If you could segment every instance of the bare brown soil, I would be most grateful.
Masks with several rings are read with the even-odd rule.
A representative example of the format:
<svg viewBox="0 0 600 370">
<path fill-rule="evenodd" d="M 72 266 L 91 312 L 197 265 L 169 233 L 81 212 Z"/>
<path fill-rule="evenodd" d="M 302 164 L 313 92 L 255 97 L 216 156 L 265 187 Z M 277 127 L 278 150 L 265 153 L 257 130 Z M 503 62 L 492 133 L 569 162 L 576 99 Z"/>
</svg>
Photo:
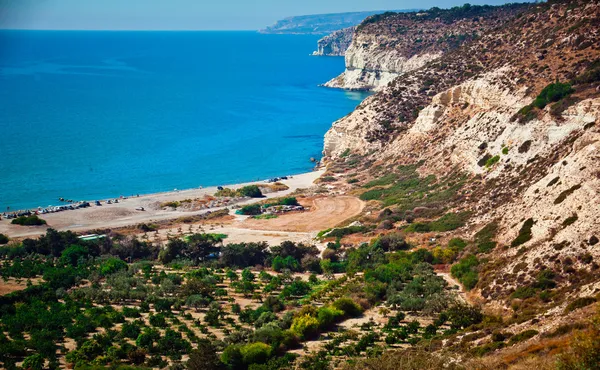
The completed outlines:
<svg viewBox="0 0 600 370">
<path fill-rule="evenodd" d="M 27 279 L 22 279 L 18 282 L 14 279 L 10 279 L 6 281 L 0 280 L 0 296 L 8 294 L 17 291 L 24 290 L 27 286 Z M 36 279 L 31 279 L 32 283 L 36 284 L 39 279 L 35 278 Z"/>
<path fill-rule="evenodd" d="M 310 207 L 310 211 L 290 214 L 285 214 L 273 219 L 247 219 L 240 224 L 240 227 L 252 229 L 285 231 L 296 232 L 306 232 L 317 231 L 333 227 L 350 218 L 359 214 L 362 210 L 364 206 L 364 202 L 355 197 L 347 196 L 340 196 L 336 197 L 327 197 L 308 199 L 304 200 L 302 205 Z"/>
</svg>

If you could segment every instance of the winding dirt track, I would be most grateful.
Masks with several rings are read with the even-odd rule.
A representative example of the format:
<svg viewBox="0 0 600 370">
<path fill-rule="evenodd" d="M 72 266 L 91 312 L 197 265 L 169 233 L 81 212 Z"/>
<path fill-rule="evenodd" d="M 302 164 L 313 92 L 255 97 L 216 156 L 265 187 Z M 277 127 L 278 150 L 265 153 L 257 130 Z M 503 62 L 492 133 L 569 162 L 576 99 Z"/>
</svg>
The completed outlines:
<svg viewBox="0 0 600 370">
<path fill-rule="evenodd" d="M 305 207 L 310 206 L 310 211 L 306 212 L 287 214 L 281 215 L 277 218 L 273 219 L 247 219 L 234 226 L 250 229 L 299 232 L 313 232 L 333 227 L 346 220 L 359 214 L 362 210 L 364 206 L 364 202 L 355 197 L 345 196 L 336 196 L 338 197 L 317 198 L 303 202 Z"/>
</svg>

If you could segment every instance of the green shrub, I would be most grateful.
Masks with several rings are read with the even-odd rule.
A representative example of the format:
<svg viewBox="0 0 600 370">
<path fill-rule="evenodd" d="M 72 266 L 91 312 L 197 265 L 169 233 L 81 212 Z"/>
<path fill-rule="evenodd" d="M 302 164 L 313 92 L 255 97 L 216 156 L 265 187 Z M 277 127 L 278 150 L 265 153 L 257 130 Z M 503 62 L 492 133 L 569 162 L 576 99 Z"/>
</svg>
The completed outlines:
<svg viewBox="0 0 600 370">
<path fill-rule="evenodd" d="M 485 164 L 485 167 L 488 168 L 492 167 L 495 164 L 500 160 L 500 158 L 499 154 L 488 159 Z"/>
<path fill-rule="evenodd" d="M 534 282 L 533 287 L 542 290 L 551 289 L 555 287 L 556 286 L 556 282 L 554 281 L 555 275 L 553 271 L 545 269 L 545 270 L 540 271 L 537 276 L 535 283 Z"/>
<path fill-rule="evenodd" d="M 276 256 L 272 262 L 272 269 L 277 272 L 281 272 L 284 269 L 288 269 L 292 271 L 298 271 L 302 270 L 298 261 L 292 256 L 288 256 L 284 258 L 280 256 Z"/>
<path fill-rule="evenodd" d="M 459 251 L 463 249 L 467 246 L 467 242 L 463 239 L 459 238 L 452 238 L 448 243 L 448 248 L 459 250 Z"/>
<path fill-rule="evenodd" d="M 346 317 L 356 317 L 362 315 L 362 308 L 350 298 L 340 298 L 332 303 L 332 307 L 343 312 Z"/>
<path fill-rule="evenodd" d="M 300 297 L 305 295 L 309 293 L 311 289 L 310 284 L 301 280 L 296 280 L 289 284 L 285 285 L 283 289 L 280 294 L 282 298 L 296 297 Z"/>
<path fill-rule="evenodd" d="M 532 234 L 531 230 L 534 224 L 534 220 L 532 218 L 528 218 L 523 224 L 520 230 L 518 235 L 511 243 L 511 247 L 515 247 L 523 244 L 527 242 L 532 239 Z"/>
<path fill-rule="evenodd" d="M 568 313 L 573 311 L 577 309 L 585 307 L 594 303 L 597 301 L 596 298 L 592 297 L 580 297 L 573 301 L 573 302 L 569 303 L 565 309 L 565 313 Z"/>
<path fill-rule="evenodd" d="M 398 167 L 398 179 L 389 186 L 385 188 L 372 188 L 359 195 L 361 199 L 366 201 L 371 200 L 381 201 L 384 207 L 395 205 L 398 212 L 404 212 L 412 210 L 418 207 L 423 207 L 429 209 L 428 213 L 428 217 L 439 216 L 452 200 L 457 199 L 459 195 L 459 191 L 464 185 L 468 177 L 459 173 L 453 172 L 438 181 L 435 175 L 430 175 L 422 178 L 416 170 L 421 164 L 421 163 L 411 165 Z"/>
<path fill-rule="evenodd" d="M 279 203 L 280 205 L 295 206 L 300 205 L 295 197 L 284 197 Z"/>
<path fill-rule="evenodd" d="M 399 175 L 394 173 L 390 173 L 378 179 L 371 181 L 364 185 L 365 188 L 371 188 L 377 186 L 382 186 L 389 185 L 395 182 L 399 177 Z"/>
<path fill-rule="evenodd" d="M 300 204 L 299 203 L 295 197 L 286 197 L 282 198 L 271 200 L 263 205 L 266 208 L 273 206 L 297 206 Z"/>
<path fill-rule="evenodd" d="M 508 147 L 504 147 L 502 150 L 502 154 L 505 155 L 507 155 L 509 153 L 509 149 Z"/>
<path fill-rule="evenodd" d="M 493 241 L 486 241 L 488 242 L 484 242 L 477 245 L 477 249 L 479 253 L 488 253 L 492 251 L 496 247 L 497 243 Z"/>
<path fill-rule="evenodd" d="M 106 276 L 114 273 L 120 270 L 126 270 L 128 267 L 127 263 L 118 258 L 109 258 L 101 264 L 99 269 L 100 273 L 102 276 Z"/>
<path fill-rule="evenodd" d="M 226 347 L 223 351 L 221 355 L 221 361 L 230 369 L 239 369 L 244 368 L 244 360 L 241 351 L 242 346 L 238 344 L 233 344 L 235 345 L 230 345 Z"/>
<path fill-rule="evenodd" d="M 465 225 L 465 223 L 469 217 L 470 213 L 466 212 L 460 213 L 448 213 L 444 215 L 438 219 L 434 221 L 425 223 L 414 223 L 405 228 L 405 232 L 415 232 L 419 233 L 434 232 L 444 232 L 454 230 L 459 228 Z"/>
<path fill-rule="evenodd" d="M 373 244 L 378 246 L 387 252 L 401 250 L 408 250 L 413 247 L 403 238 L 402 234 L 393 232 L 392 233 L 386 234 L 376 239 Z"/>
<path fill-rule="evenodd" d="M 275 214 L 262 214 L 258 215 L 252 216 L 253 219 L 274 219 L 279 217 Z"/>
<path fill-rule="evenodd" d="M 327 329 L 337 322 L 342 319 L 344 315 L 344 311 L 337 309 L 333 307 L 320 307 L 317 312 L 317 318 L 319 322 L 320 329 Z"/>
<path fill-rule="evenodd" d="M 319 331 L 319 324 L 320 324 L 318 319 L 307 314 L 298 317 L 293 320 L 290 330 L 295 334 L 302 339 L 306 339 L 311 338 L 317 335 Z"/>
<path fill-rule="evenodd" d="M 537 117 L 536 111 L 533 109 L 533 105 L 527 105 L 519 110 L 517 114 L 520 116 L 520 121 L 524 123 L 524 122 L 528 122 L 532 120 Z"/>
<path fill-rule="evenodd" d="M 61 263 L 66 265 L 77 266 L 80 260 L 85 260 L 89 256 L 90 252 L 88 248 L 83 246 L 77 245 L 72 245 L 62 251 L 60 259 Z"/>
<path fill-rule="evenodd" d="M 536 295 L 536 289 L 530 286 L 525 286 L 527 287 L 519 287 L 511 294 L 511 298 L 521 299 L 525 299 L 530 298 Z"/>
<path fill-rule="evenodd" d="M 463 285 L 467 290 L 471 290 L 472 289 L 477 285 L 478 281 L 478 272 L 474 271 L 469 271 L 464 274 L 460 280 Z"/>
<path fill-rule="evenodd" d="M 475 270 L 479 263 L 478 259 L 473 255 L 468 255 L 463 258 L 456 264 L 451 267 L 451 274 L 461 282 L 468 291 L 474 288 L 478 281 L 478 274 L 476 270 Z"/>
<path fill-rule="evenodd" d="M 163 314 L 157 314 L 155 315 L 150 315 L 149 317 L 149 321 L 150 325 L 163 328 L 167 327 L 167 323 Z"/>
<path fill-rule="evenodd" d="M 40 354 L 34 354 L 25 358 L 23 362 L 22 367 L 23 369 L 34 370 L 42 370 L 44 367 L 45 361 L 44 357 Z"/>
<path fill-rule="evenodd" d="M 477 244 L 478 251 L 481 253 L 486 253 L 492 250 L 496 247 L 496 242 L 493 241 L 496 235 L 498 229 L 498 225 L 496 221 L 492 221 L 485 226 L 474 235 L 474 239 Z"/>
<path fill-rule="evenodd" d="M 328 233 L 333 229 L 329 228 L 328 229 L 322 230 L 318 232 L 316 238 L 319 239 L 323 238 L 325 235 L 326 234 Z"/>
<path fill-rule="evenodd" d="M 140 323 L 134 322 L 125 322 L 122 327 L 121 330 L 121 335 L 126 338 L 137 339 L 141 332 Z"/>
<path fill-rule="evenodd" d="M 408 227 L 404 229 L 407 232 L 413 232 L 422 233 L 431 232 L 430 224 L 428 223 L 413 223 L 408 226 Z"/>
<path fill-rule="evenodd" d="M 544 109 L 549 103 L 558 102 L 567 97 L 575 91 L 569 83 L 558 83 L 553 83 L 545 87 L 536 98 L 533 103 L 520 109 L 517 115 L 519 116 L 521 122 L 528 122 L 537 116 L 535 109 Z M 565 108 L 563 107 L 557 109 L 560 110 Z"/>
<path fill-rule="evenodd" d="M 14 219 L 13 219 L 11 223 L 14 224 L 25 226 L 38 226 L 47 224 L 47 222 L 36 215 L 34 214 L 35 215 L 27 216 L 21 216 Z"/>
<path fill-rule="evenodd" d="M 10 241 L 9 240 L 8 236 L 5 235 L 0 233 L 0 245 L 6 244 Z"/>
<path fill-rule="evenodd" d="M 539 334 L 539 332 L 535 330 L 526 330 L 524 331 L 519 333 L 511 337 L 509 341 L 509 344 L 515 344 L 529 339 Z"/>
<path fill-rule="evenodd" d="M 491 343 L 487 343 L 481 346 L 474 347 L 471 351 L 473 355 L 478 357 L 482 357 L 487 354 L 496 350 L 504 347 L 506 345 L 502 342 L 493 342 Z"/>
<path fill-rule="evenodd" d="M 554 281 L 555 275 L 551 270 L 543 270 L 538 273 L 535 283 L 534 281 L 530 286 L 523 286 L 518 288 L 511 294 L 511 298 L 524 299 L 530 298 L 536 295 L 538 290 L 545 291 L 548 289 L 552 289 L 556 286 L 556 282 Z"/>
<path fill-rule="evenodd" d="M 249 185 L 241 188 L 237 190 L 237 193 L 242 196 L 245 196 L 253 198 L 259 198 L 263 196 L 263 195 L 260 189 L 257 185 Z"/>
<path fill-rule="evenodd" d="M 452 306 L 447 310 L 441 313 L 437 321 L 443 323 L 449 321 L 451 329 L 457 330 L 464 329 L 472 325 L 482 322 L 483 316 L 479 308 L 460 303 Z"/>
<path fill-rule="evenodd" d="M 259 342 L 254 342 L 241 347 L 240 351 L 242 355 L 243 362 L 248 365 L 255 364 L 262 364 L 266 362 L 270 358 L 271 354 L 271 347 L 265 343 Z"/>
<path fill-rule="evenodd" d="M 154 224 L 150 224 L 142 223 L 138 225 L 138 229 L 139 229 L 145 232 L 150 232 L 158 230 L 158 225 Z"/>
<path fill-rule="evenodd" d="M 336 228 L 322 233 L 324 234 L 319 233 L 322 237 L 331 238 L 329 237 L 337 238 L 341 238 L 347 235 L 358 233 L 362 233 L 371 230 L 371 228 L 367 226 L 350 226 L 342 228 Z"/>
<path fill-rule="evenodd" d="M 532 104 L 537 108 L 542 109 L 548 104 L 552 102 L 556 102 L 573 93 L 574 90 L 569 83 L 561 83 L 557 82 L 549 85 L 544 88 L 536 98 Z"/>
<path fill-rule="evenodd" d="M 240 214 L 245 215 L 260 215 L 262 211 L 262 207 L 258 204 L 250 204 L 252 205 L 247 205 L 242 207 L 239 211 Z"/>
<path fill-rule="evenodd" d="M 222 189 L 217 191 L 215 194 L 216 197 L 234 197 L 238 195 L 238 194 L 236 191 L 229 188 L 224 188 Z"/>
<path fill-rule="evenodd" d="M 431 231 L 443 232 L 457 229 L 465 225 L 465 223 L 468 218 L 470 214 L 467 212 L 460 213 L 448 213 L 444 215 L 437 220 L 430 223 L 430 227 Z"/>
</svg>

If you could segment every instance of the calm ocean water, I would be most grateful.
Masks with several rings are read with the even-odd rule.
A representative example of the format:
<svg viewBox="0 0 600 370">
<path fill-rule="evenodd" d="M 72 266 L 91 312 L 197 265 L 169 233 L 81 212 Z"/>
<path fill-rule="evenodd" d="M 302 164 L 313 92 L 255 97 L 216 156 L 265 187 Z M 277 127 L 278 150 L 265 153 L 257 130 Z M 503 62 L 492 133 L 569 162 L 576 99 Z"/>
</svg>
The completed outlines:
<svg viewBox="0 0 600 370">
<path fill-rule="evenodd" d="M 318 36 L 264 35 L 251 32 L 98 32 L 0 31 L 0 210 L 57 204 L 57 197 L 92 200 L 118 196 L 241 182 L 303 172 L 311 169 L 310 157 L 320 157 L 322 137 L 333 121 L 350 112 L 365 96 L 316 86 L 344 70 L 343 58 L 311 57 Z"/>
</svg>

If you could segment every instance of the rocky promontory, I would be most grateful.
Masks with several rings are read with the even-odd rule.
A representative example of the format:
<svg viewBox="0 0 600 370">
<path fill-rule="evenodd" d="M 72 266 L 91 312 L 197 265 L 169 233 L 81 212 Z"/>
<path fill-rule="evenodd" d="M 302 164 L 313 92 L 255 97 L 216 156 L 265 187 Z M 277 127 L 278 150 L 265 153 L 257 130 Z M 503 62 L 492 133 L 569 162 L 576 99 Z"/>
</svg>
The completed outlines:
<svg viewBox="0 0 600 370">
<path fill-rule="evenodd" d="M 491 29 L 499 26 L 524 6 L 516 4 L 500 8 L 489 6 L 467 6 L 445 10 L 434 8 L 427 11 L 402 13 L 388 12 L 371 16 L 365 19 L 356 29 L 351 43 L 345 54 L 346 69 L 341 75 L 324 84 L 328 87 L 355 90 L 380 90 L 400 75 L 417 69 L 470 41 L 475 39 Z"/>
<path fill-rule="evenodd" d="M 334 32 L 322 38 L 318 42 L 318 50 L 312 53 L 317 56 L 344 56 L 352 41 L 353 34 L 356 28 L 357 27 L 349 27 L 344 29 Z"/>
</svg>

